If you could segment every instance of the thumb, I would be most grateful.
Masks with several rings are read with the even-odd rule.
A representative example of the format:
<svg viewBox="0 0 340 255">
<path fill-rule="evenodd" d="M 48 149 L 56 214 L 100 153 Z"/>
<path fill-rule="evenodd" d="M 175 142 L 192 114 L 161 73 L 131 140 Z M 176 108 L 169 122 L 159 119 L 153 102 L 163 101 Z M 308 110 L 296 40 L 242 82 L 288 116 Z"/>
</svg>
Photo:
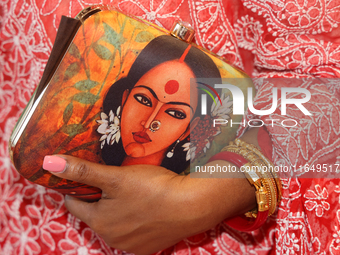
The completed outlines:
<svg viewBox="0 0 340 255">
<path fill-rule="evenodd" d="M 95 163 L 71 156 L 65 155 L 50 155 L 45 157 L 43 163 L 43 169 L 48 171 L 52 174 L 62 178 L 74 181 L 96 187 L 102 189 L 104 188 L 106 183 L 117 183 L 117 175 L 113 173 L 117 167 L 113 166 L 109 166 Z"/>
</svg>

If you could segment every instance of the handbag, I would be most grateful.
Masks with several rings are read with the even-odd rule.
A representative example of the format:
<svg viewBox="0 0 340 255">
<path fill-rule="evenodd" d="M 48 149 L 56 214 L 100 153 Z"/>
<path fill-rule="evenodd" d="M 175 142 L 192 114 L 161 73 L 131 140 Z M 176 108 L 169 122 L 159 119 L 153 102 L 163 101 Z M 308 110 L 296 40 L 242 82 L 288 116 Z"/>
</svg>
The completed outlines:
<svg viewBox="0 0 340 255">
<path fill-rule="evenodd" d="M 247 75 L 210 52 L 190 42 L 194 32 L 192 28 L 184 23 L 177 22 L 171 32 L 136 17 L 125 14 L 111 6 L 92 6 L 83 10 L 74 18 L 62 17 L 52 52 L 40 82 L 13 131 L 10 141 L 10 154 L 15 167 L 22 176 L 32 182 L 87 201 L 95 201 L 101 198 L 101 189 L 57 177 L 42 169 L 44 155 L 61 154 L 68 154 L 94 162 L 111 165 L 153 164 L 163 166 L 179 174 L 188 174 L 193 165 L 202 165 L 229 142 L 235 138 L 238 125 L 228 126 L 227 122 L 241 123 L 242 116 L 231 113 L 233 96 L 228 89 L 219 90 L 214 88 L 214 84 L 228 83 L 238 87 L 245 94 L 253 84 Z M 226 120 L 224 124 L 216 125 L 216 119 Z"/>
</svg>

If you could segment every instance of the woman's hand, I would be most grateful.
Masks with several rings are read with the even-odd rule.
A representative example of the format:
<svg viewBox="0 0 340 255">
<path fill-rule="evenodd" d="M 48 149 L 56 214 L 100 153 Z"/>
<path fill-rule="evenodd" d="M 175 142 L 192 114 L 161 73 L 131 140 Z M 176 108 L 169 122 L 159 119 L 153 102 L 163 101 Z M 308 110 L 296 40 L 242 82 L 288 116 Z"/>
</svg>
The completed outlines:
<svg viewBox="0 0 340 255">
<path fill-rule="evenodd" d="M 253 208 L 256 204 L 254 189 L 243 176 L 242 173 L 228 173 L 227 178 L 210 178 L 215 176 L 209 174 L 204 178 L 177 175 L 170 171 L 158 166 L 142 165 L 118 167 L 102 165 L 65 155 L 50 156 L 48 161 L 44 161 L 44 168 L 57 176 L 100 188 L 102 192 L 102 197 L 98 202 L 90 203 L 66 196 L 65 205 L 71 213 L 83 221 L 104 239 L 107 244 L 115 248 L 139 254 L 149 254 L 166 248 L 185 238 L 210 229 L 225 219 Z M 209 165 L 229 165 L 224 161 L 209 162 Z"/>
</svg>

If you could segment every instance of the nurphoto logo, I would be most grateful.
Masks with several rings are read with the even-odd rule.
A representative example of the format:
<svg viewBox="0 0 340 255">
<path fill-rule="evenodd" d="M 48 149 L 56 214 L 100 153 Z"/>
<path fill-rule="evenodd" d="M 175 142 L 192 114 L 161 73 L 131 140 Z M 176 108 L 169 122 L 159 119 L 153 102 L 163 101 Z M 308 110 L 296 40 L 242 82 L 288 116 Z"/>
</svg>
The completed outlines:
<svg viewBox="0 0 340 255">
<path fill-rule="evenodd" d="M 281 115 L 285 116 L 287 113 L 287 105 L 294 105 L 305 115 L 313 115 L 302 105 L 311 99 L 311 94 L 306 88 L 284 87 L 280 88 L 281 93 L 281 97 L 278 99 L 278 88 L 274 87 L 272 89 L 272 97 L 271 95 L 272 103 L 270 109 L 260 110 L 255 108 L 253 102 L 253 88 L 249 87 L 247 89 L 247 106 L 250 112 L 256 115 L 261 115 L 259 116 L 268 115 L 274 113 L 280 102 L 281 110 Z M 215 84 L 213 87 L 200 82 L 198 83 L 210 88 L 216 96 L 216 100 L 214 97 L 207 89 L 199 88 L 207 93 L 201 94 L 201 115 L 207 115 L 207 95 L 209 95 L 213 100 L 216 105 L 217 101 L 222 103 L 216 89 L 228 89 L 232 95 L 232 99 L 233 109 L 232 108 L 233 115 L 244 115 L 245 103 L 245 97 L 242 90 L 235 85 L 229 84 Z M 264 125 L 272 125 L 279 119 L 255 119 L 249 120 L 247 124 L 245 120 L 242 122 L 232 122 L 232 120 L 217 118 L 213 120 L 213 126 L 230 124 L 232 126 L 236 124 L 247 125 L 251 127 L 260 127 Z M 293 127 L 298 124 L 296 120 L 292 119 L 285 119 L 280 121 L 282 126 L 289 127 Z M 305 95 L 301 98 L 288 98 L 287 95 L 292 93 Z"/>
</svg>

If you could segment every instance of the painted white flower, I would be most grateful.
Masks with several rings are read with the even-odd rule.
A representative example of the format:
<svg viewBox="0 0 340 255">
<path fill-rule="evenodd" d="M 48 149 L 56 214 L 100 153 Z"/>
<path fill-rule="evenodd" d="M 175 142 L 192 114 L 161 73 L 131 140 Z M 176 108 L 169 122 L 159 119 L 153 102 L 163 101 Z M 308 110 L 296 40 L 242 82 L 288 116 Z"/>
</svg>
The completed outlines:
<svg viewBox="0 0 340 255">
<path fill-rule="evenodd" d="M 233 102 L 230 100 L 230 96 L 228 95 L 225 99 L 225 93 L 223 93 L 221 97 L 222 105 L 220 102 L 218 98 L 217 97 L 215 98 L 216 104 L 214 102 L 211 107 L 211 116 L 214 118 L 218 117 L 224 119 L 230 119 L 230 115 L 229 114 L 231 113 L 232 109 Z"/>
<path fill-rule="evenodd" d="M 195 157 L 196 146 L 193 146 L 193 144 L 189 142 L 186 143 L 181 146 L 185 149 L 182 151 L 186 151 L 187 152 L 186 157 L 186 161 L 189 161 L 190 159 L 194 159 Z"/>
<path fill-rule="evenodd" d="M 108 117 L 103 111 L 101 114 L 101 120 L 97 120 L 97 123 L 101 125 L 97 128 L 97 132 L 102 135 L 100 139 L 101 143 L 101 148 L 103 148 L 106 142 L 109 146 L 116 142 L 117 143 L 119 142 L 120 138 L 120 119 L 119 121 L 120 115 L 119 117 L 120 110 L 120 106 L 119 106 L 116 111 L 116 115 L 114 114 L 112 110 L 110 110 L 109 115 Z"/>
</svg>

